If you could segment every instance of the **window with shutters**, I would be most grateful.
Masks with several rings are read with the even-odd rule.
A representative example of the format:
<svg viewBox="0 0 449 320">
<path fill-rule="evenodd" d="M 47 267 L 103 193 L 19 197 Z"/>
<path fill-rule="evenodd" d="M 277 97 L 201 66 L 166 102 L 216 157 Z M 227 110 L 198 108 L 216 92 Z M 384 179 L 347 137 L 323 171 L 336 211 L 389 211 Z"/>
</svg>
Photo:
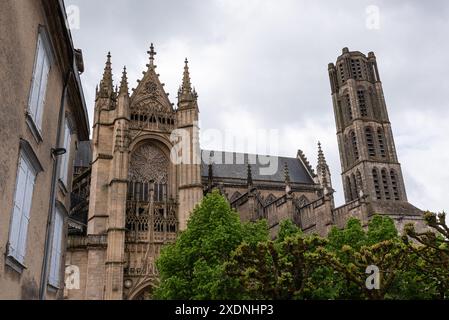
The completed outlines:
<svg viewBox="0 0 449 320">
<path fill-rule="evenodd" d="M 49 43 L 44 32 L 39 32 L 35 57 L 35 61 L 29 97 L 28 110 L 28 118 L 30 118 L 38 133 L 41 134 L 43 113 L 44 109 L 45 99 L 47 91 L 48 78 L 51 66 L 51 57 Z"/>
<path fill-rule="evenodd" d="M 349 121 L 352 121 L 353 120 L 353 116 L 351 104 L 350 96 L 348 93 L 346 96 L 346 105 L 348 117 Z"/>
<path fill-rule="evenodd" d="M 339 70 L 340 74 L 341 84 L 345 84 L 346 82 L 344 68 L 343 64 L 341 64 L 343 63 L 339 64 Z"/>
<path fill-rule="evenodd" d="M 376 155 L 374 141 L 373 133 L 371 127 L 366 127 L 365 130 L 365 134 L 368 151 L 369 156 L 371 157 L 375 157 Z"/>
<path fill-rule="evenodd" d="M 385 169 L 382 169 L 381 174 L 382 178 L 382 182 L 384 191 L 385 199 L 387 200 L 391 200 L 391 198 L 389 184 L 387 172 Z"/>
<path fill-rule="evenodd" d="M 64 234 L 64 216 L 60 209 L 56 207 L 54 221 L 53 236 L 51 258 L 50 265 L 49 284 L 59 289 L 60 283 L 62 251 L 62 242 Z"/>
<path fill-rule="evenodd" d="M 353 201 L 354 199 L 353 195 L 353 191 L 350 177 L 348 175 L 346 178 L 346 191 L 348 199 L 348 201 Z"/>
<path fill-rule="evenodd" d="M 357 183 L 356 178 L 354 174 L 351 175 L 352 187 L 352 196 L 353 200 L 358 199 L 359 193 L 359 187 Z"/>
<path fill-rule="evenodd" d="M 384 138 L 383 130 L 380 128 L 378 128 L 377 132 L 378 140 L 379 150 L 382 158 L 386 158 L 386 151 L 385 147 Z"/>
<path fill-rule="evenodd" d="M 13 258 L 18 262 L 23 265 L 25 260 L 27 236 L 28 232 L 28 227 L 30 219 L 30 212 L 32 204 L 32 199 L 36 176 L 36 172 L 27 158 L 22 154 L 19 159 L 13 208 L 9 237 L 8 256 Z"/>
<path fill-rule="evenodd" d="M 397 202 L 398 201 L 400 200 L 398 184 L 397 174 L 396 174 L 395 170 L 391 170 L 390 173 L 391 182 L 393 191 L 394 198 Z"/>
<path fill-rule="evenodd" d="M 356 135 L 354 131 L 351 131 L 350 134 L 351 141 L 352 143 L 354 159 L 355 161 L 359 160 L 359 153 L 358 148 L 357 139 Z"/>
<path fill-rule="evenodd" d="M 66 153 L 62 155 L 61 159 L 60 174 L 60 179 L 64 184 L 65 187 L 69 186 L 68 185 L 68 179 L 69 163 L 70 159 L 71 139 L 71 131 L 69 125 L 68 119 L 66 118 L 64 126 L 64 135 L 63 148 L 67 149 L 66 150 Z"/>
<path fill-rule="evenodd" d="M 366 103 L 365 94 L 363 90 L 358 90 L 357 93 L 357 97 L 359 106 L 360 114 L 362 117 L 366 117 L 368 116 L 368 112 Z"/>
<path fill-rule="evenodd" d="M 361 63 L 360 59 L 351 59 L 351 69 L 354 79 L 359 80 L 363 79 L 361 64 Z"/>
<path fill-rule="evenodd" d="M 358 195 L 360 196 L 360 191 L 364 192 L 363 191 L 363 183 L 361 174 L 359 170 L 357 170 L 356 175 L 356 180 L 358 187 L 359 191 Z"/>
<path fill-rule="evenodd" d="M 380 185 L 379 180 L 379 176 L 377 168 L 374 168 L 372 173 L 373 177 L 374 187 L 376 195 L 377 200 L 381 200 L 382 198 Z"/>
</svg>

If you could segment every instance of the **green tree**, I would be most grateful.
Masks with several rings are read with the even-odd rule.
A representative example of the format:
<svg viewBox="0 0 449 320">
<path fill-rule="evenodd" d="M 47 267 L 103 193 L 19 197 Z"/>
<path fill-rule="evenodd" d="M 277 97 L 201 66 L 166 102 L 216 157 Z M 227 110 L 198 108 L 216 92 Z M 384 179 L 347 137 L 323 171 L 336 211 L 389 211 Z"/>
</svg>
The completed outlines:
<svg viewBox="0 0 449 320">
<path fill-rule="evenodd" d="M 324 245 L 325 239 L 317 237 L 303 237 L 299 232 L 291 236 L 287 236 L 284 240 L 279 242 L 270 241 L 260 242 L 255 249 L 245 243 L 239 246 L 232 256 L 230 261 L 226 265 L 226 271 L 228 276 L 232 278 L 238 279 L 240 291 L 244 293 L 244 297 L 254 299 L 303 299 L 304 295 L 310 293 L 314 289 L 307 287 L 312 284 L 309 280 L 311 275 L 314 271 L 318 262 L 318 257 L 315 252 L 316 247 Z"/>
<path fill-rule="evenodd" d="M 404 240 L 409 246 L 411 252 L 421 260 L 417 267 L 422 277 L 424 277 L 429 284 L 427 292 L 433 290 L 436 296 L 441 299 L 449 299 L 449 228 L 446 222 L 446 216 L 445 212 L 437 214 L 430 212 L 426 212 L 423 217 L 430 229 L 420 232 L 416 231 L 413 224 L 408 224 L 404 229 Z M 415 241 L 409 243 L 410 238 Z"/>
<path fill-rule="evenodd" d="M 202 201 L 193 211 L 186 230 L 180 234 L 176 242 L 163 248 L 157 264 L 160 275 L 160 285 L 155 292 L 155 297 L 162 299 L 227 299 L 236 298 L 239 293 L 235 291 L 236 283 L 235 279 L 227 277 L 224 272 L 224 264 L 229 258 L 231 254 L 243 241 L 253 245 L 260 241 L 266 241 L 268 237 L 266 222 L 262 221 L 255 224 L 242 224 L 237 213 L 231 209 L 229 204 L 224 197 L 220 195 L 218 191 L 215 191 L 205 197 Z"/>
</svg>

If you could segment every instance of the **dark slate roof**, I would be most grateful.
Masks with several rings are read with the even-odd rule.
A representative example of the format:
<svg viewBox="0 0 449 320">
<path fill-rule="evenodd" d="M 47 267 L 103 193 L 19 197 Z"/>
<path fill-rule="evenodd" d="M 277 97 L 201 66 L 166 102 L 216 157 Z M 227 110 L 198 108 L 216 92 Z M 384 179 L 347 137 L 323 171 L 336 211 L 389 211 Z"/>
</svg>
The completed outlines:
<svg viewBox="0 0 449 320">
<path fill-rule="evenodd" d="M 80 141 L 78 144 L 78 149 L 75 156 L 75 167 L 89 167 L 90 164 L 92 160 L 92 158 L 91 141 Z"/>
<path fill-rule="evenodd" d="M 213 174 L 214 178 L 222 178 L 247 180 L 248 164 L 248 156 L 251 160 L 251 165 L 252 177 L 254 181 L 285 182 L 284 166 L 287 162 L 290 178 L 291 183 L 310 184 L 314 184 L 313 180 L 304 166 L 299 159 L 286 157 L 271 157 L 271 161 L 277 162 L 277 167 L 273 170 L 273 173 L 268 175 L 259 169 L 267 169 L 270 167 L 261 155 L 253 155 L 238 153 L 202 150 L 202 160 L 201 173 L 203 177 L 208 177 L 210 157 L 211 151 L 213 155 L 212 162 Z M 225 164 L 225 159 L 233 159 L 231 164 Z"/>
</svg>

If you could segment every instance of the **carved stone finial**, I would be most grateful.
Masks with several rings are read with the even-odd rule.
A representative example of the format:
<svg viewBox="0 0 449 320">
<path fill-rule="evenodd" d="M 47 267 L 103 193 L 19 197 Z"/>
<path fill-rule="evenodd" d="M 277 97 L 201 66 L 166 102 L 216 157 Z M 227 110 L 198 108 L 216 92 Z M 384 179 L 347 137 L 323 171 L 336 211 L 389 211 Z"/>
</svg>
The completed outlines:
<svg viewBox="0 0 449 320">
<path fill-rule="evenodd" d="M 101 97 L 108 98 L 108 97 L 112 97 L 113 89 L 113 78 L 112 71 L 111 54 L 112 53 L 108 52 L 103 75 L 102 79 L 100 82 L 100 87 L 99 89 Z"/>
<path fill-rule="evenodd" d="M 248 162 L 247 169 L 247 184 L 249 188 L 253 186 L 253 180 L 251 166 Z"/>
<path fill-rule="evenodd" d="M 196 100 L 198 96 L 195 90 L 192 89 L 189 67 L 188 63 L 189 63 L 188 59 L 186 58 L 184 62 L 185 63 L 184 68 L 182 85 L 180 87 L 178 94 L 178 98 L 179 102 L 191 102 L 196 101 Z"/>
<path fill-rule="evenodd" d="M 127 75 L 126 65 L 123 70 L 122 76 L 119 93 L 120 95 L 123 94 L 128 95 L 129 93 Z"/>
<path fill-rule="evenodd" d="M 154 61 L 156 54 L 157 56 L 157 51 L 156 53 L 153 43 L 151 43 L 150 50 L 147 52 L 150 56 L 150 62 L 149 67 L 153 67 L 154 65 Z"/>
</svg>

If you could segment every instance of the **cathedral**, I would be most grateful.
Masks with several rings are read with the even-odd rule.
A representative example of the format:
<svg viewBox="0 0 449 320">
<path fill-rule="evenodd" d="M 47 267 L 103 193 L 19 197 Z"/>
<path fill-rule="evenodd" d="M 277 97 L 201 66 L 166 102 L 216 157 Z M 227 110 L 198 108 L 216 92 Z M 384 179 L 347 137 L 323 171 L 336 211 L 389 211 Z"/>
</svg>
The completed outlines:
<svg viewBox="0 0 449 320">
<path fill-rule="evenodd" d="M 108 54 L 103 76 L 96 90 L 92 141 L 79 144 L 75 165 L 66 262 L 67 269 L 80 274 L 77 288 L 65 288 L 65 299 L 94 299 L 98 300 L 151 299 L 152 291 L 159 280 L 155 262 L 163 245 L 174 241 L 178 233 L 186 228 L 189 215 L 205 194 L 217 188 L 244 221 L 267 219 L 271 235 L 275 237 L 281 221 L 289 218 L 306 233 L 315 233 L 325 236 L 333 226 L 343 227 L 351 216 L 359 218 L 365 226 L 374 214 L 391 216 L 400 230 L 406 223 L 415 222 L 418 228 L 424 228 L 422 212 L 408 202 L 400 164 L 399 164 L 375 55 L 371 51 L 368 55 L 345 48 L 335 63 L 328 66 L 346 204 L 335 207 L 331 175 L 322 147 L 318 144 L 318 159 L 316 169 L 311 165 L 303 152 L 299 149 L 295 158 L 275 157 L 277 167 L 271 175 L 263 174 L 265 163 L 262 155 L 233 153 L 200 149 L 198 133 L 199 107 L 198 96 L 191 83 L 189 65 L 186 59 L 176 107 L 170 100 L 156 70 L 154 48 L 151 44 L 147 69 L 135 89 L 130 93 L 125 68 L 118 88 L 113 86 L 111 55 Z M 184 147 L 177 150 L 180 142 Z"/>
</svg>

